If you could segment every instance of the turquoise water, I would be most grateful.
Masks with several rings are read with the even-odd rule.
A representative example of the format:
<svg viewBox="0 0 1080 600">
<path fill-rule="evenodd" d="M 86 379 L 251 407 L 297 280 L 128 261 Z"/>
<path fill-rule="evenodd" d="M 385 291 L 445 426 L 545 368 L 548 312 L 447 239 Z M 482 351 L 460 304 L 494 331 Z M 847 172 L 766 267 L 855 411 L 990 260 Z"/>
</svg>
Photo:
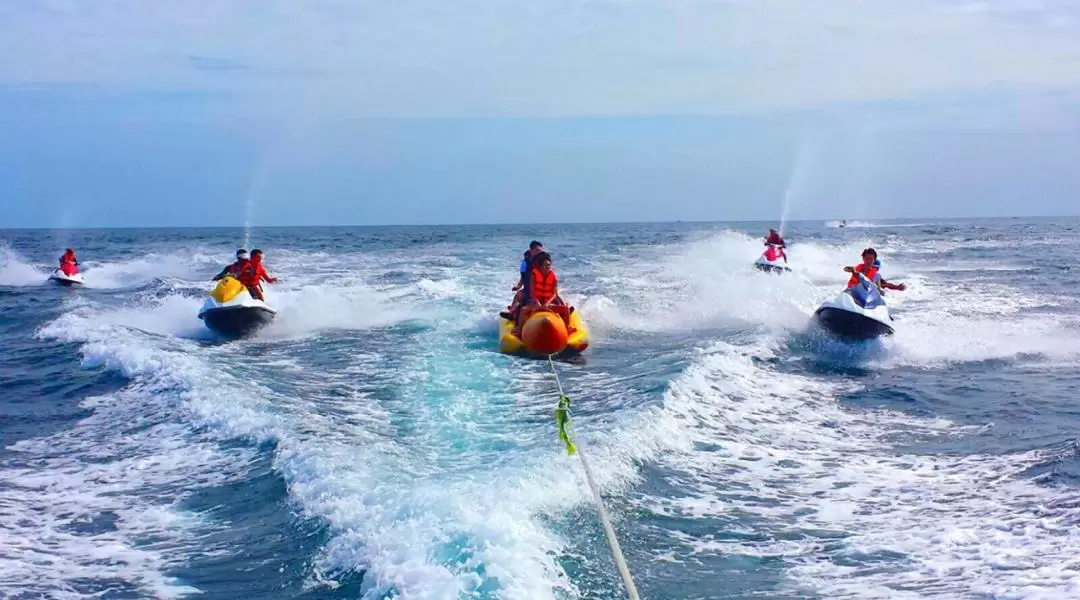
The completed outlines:
<svg viewBox="0 0 1080 600">
<path fill-rule="evenodd" d="M 560 448 L 552 415 L 558 392 L 545 364 L 498 354 L 495 315 L 509 300 L 521 249 L 536 237 L 552 251 L 562 287 L 589 325 L 594 340 L 583 362 L 557 365 L 574 405 L 576 434 L 592 463 L 640 591 L 645 598 L 1077 597 L 1080 587 L 1075 398 L 1080 351 L 1080 220 L 1067 219 L 789 225 L 793 276 L 767 276 L 751 269 L 767 224 L 682 224 L 269 229 L 252 234 L 281 283 L 268 291 L 280 318 L 253 339 L 223 344 L 194 317 L 213 276 L 228 260 L 244 232 L 220 229 L 0 231 L 0 415 L 0 587 L 17 598 L 464 598 L 624 598 L 578 462 Z M 897 320 L 895 337 L 871 344 L 841 344 L 808 331 L 809 315 L 847 279 L 840 269 L 869 244 L 881 251 L 886 278 L 909 283 L 909 291 L 887 295 Z M 65 245 L 78 247 L 88 286 L 74 291 L 45 285 L 48 268 Z"/>
</svg>

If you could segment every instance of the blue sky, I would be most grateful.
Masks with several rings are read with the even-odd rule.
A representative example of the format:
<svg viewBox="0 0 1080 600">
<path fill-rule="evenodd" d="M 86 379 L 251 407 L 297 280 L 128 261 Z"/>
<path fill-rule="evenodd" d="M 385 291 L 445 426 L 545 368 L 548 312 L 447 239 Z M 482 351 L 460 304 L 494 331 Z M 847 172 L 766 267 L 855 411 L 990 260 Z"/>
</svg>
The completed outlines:
<svg viewBox="0 0 1080 600">
<path fill-rule="evenodd" d="M 207 225 L 372 224 L 557 221 L 773 219 L 787 208 L 789 218 L 860 218 L 1078 214 L 1080 203 L 1080 5 L 1055 0 L 814 2 L 807 0 L 613 0 L 578 2 L 480 0 L 143 3 L 135 0 L 83 1 L 0 1 L 0 227 Z"/>
</svg>

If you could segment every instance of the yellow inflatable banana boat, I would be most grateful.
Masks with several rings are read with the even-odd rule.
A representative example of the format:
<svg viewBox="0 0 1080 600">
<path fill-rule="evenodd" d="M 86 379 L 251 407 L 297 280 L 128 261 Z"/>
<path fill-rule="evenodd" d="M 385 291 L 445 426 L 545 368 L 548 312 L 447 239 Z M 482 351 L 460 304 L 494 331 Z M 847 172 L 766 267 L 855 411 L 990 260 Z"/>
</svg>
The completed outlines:
<svg viewBox="0 0 1080 600">
<path fill-rule="evenodd" d="M 515 336 L 515 323 L 511 320 L 500 318 L 500 351 L 505 354 L 513 354 L 535 356 L 578 354 L 584 351 L 589 345 L 589 333 L 577 310 L 570 312 L 565 319 L 558 311 L 565 311 L 568 307 L 537 308 L 525 307 L 524 323 Z"/>
</svg>

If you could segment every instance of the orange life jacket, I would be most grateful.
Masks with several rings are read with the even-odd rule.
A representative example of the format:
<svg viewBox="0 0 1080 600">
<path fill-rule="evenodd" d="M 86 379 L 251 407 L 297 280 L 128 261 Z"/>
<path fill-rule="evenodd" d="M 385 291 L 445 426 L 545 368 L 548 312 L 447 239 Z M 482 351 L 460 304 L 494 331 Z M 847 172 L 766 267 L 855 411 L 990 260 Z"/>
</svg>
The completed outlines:
<svg viewBox="0 0 1080 600">
<path fill-rule="evenodd" d="M 864 264 L 860 264 L 854 267 L 855 273 L 853 273 L 847 285 L 848 288 L 852 288 L 860 282 L 857 274 L 861 273 L 866 276 L 866 278 L 875 283 L 878 275 L 878 268 L 871 265 L 869 267 Z"/>
<path fill-rule="evenodd" d="M 530 283 L 530 287 L 531 297 L 540 303 L 547 303 L 551 301 L 555 298 L 557 289 L 557 276 L 553 270 L 549 270 L 546 275 L 537 268 L 533 268 L 531 272 Z"/>
</svg>

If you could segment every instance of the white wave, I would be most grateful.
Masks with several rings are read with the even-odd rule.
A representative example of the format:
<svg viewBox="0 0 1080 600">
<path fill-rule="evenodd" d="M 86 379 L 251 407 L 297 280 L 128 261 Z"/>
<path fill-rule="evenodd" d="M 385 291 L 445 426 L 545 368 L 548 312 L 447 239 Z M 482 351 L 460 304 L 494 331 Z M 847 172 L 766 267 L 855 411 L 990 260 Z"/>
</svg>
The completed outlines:
<svg viewBox="0 0 1080 600">
<path fill-rule="evenodd" d="M 811 243 L 795 243 L 787 250 L 792 273 L 781 275 L 761 273 L 751 265 L 762 252 L 761 240 L 737 232 L 723 231 L 700 240 L 674 247 L 660 248 L 654 256 L 633 256 L 599 262 L 598 277 L 603 287 L 612 291 L 586 305 L 590 315 L 594 311 L 601 327 L 618 327 L 650 331 L 691 330 L 723 324 L 755 323 L 783 330 L 802 328 L 815 307 L 845 282 L 848 276 L 841 270 L 844 265 L 854 264 L 865 241 L 851 241 L 842 246 L 830 246 Z"/>
<path fill-rule="evenodd" d="M 684 497 L 652 497 L 643 501 L 651 511 L 700 519 L 740 513 L 758 533 L 769 532 L 768 541 L 747 541 L 746 536 L 680 533 L 672 538 L 690 555 L 737 554 L 778 558 L 788 565 L 791 593 L 808 588 L 828 597 L 961 597 L 971 595 L 1064 598 L 1076 594 L 1080 578 L 1070 565 L 1080 546 L 1076 519 L 1069 506 L 1080 499 L 1080 491 L 1038 485 L 1019 474 L 1026 468 L 1044 462 L 1049 457 L 1038 451 L 1009 455 L 915 455 L 895 448 L 895 440 L 908 436 L 962 435 L 967 431 L 941 419 L 922 419 L 881 410 L 844 409 L 836 400 L 849 385 L 759 369 L 752 357 L 772 355 L 766 347 L 739 348 L 720 343 L 671 385 L 662 412 L 649 418 L 674 425 L 685 442 L 658 456 L 660 464 L 676 471 Z"/>
<path fill-rule="evenodd" d="M 355 391 L 345 399 L 324 393 L 328 383 L 348 387 L 378 371 L 379 355 L 356 352 L 353 368 L 318 373 L 304 393 L 275 391 L 260 384 L 266 372 L 290 373 L 293 381 L 306 375 L 290 358 L 278 356 L 268 366 L 242 354 L 242 346 L 198 347 L 186 341 L 144 335 L 131 326 L 128 308 L 110 311 L 75 309 L 42 330 L 41 335 L 82 343 L 86 364 L 116 369 L 140 382 L 136 388 L 150 398 L 162 398 L 170 385 L 182 389 L 171 425 L 181 432 L 205 431 L 213 437 L 276 441 L 274 465 L 289 485 L 289 495 L 303 514 L 324 520 L 331 528 L 331 540 L 318 559 L 315 583 L 332 581 L 343 572 L 365 571 L 364 598 L 376 598 L 392 589 L 409 598 L 455 598 L 462 594 L 495 594 L 500 597 L 549 598 L 573 588 L 554 559 L 563 544 L 537 517 L 554 506 L 572 506 L 587 496 L 579 483 L 567 474 L 560 486 L 551 487 L 551 475 L 572 468 L 569 459 L 559 458 L 550 420 L 551 398 L 544 398 L 536 410 L 544 419 L 530 430 L 506 429 L 522 412 L 485 409 L 487 395 L 496 395 L 513 405 L 514 393 L 493 391 L 483 375 L 491 375 L 490 357 L 481 353 L 463 356 L 452 347 L 413 356 L 417 368 L 400 370 L 404 385 L 395 393 L 407 396 L 389 412 L 371 392 Z M 118 548 L 117 575 L 149 589 L 152 574 L 185 559 L 183 553 L 134 565 Z M 192 300 L 171 298 L 154 308 L 158 331 L 171 329 L 167 316 L 186 314 Z M 169 460 L 198 487 L 203 474 L 196 450 L 192 461 Z M 480 454 L 455 452 L 442 458 L 437 451 L 451 443 L 497 446 Z M 140 499 L 121 496 L 115 500 L 116 510 L 138 511 Z M 413 433 L 402 438 L 389 424 L 404 419 L 412 423 Z M 438 468 L 445 461 L 478 461 L 472 469 Z M 162 438 L 181 454 L 191 447 L 174 437 Z M 140 395 L 139 411 L 156 412 Z M 67 449 L 76 454 L 89 452 L 82 446 Z"/>
<path fill-rule="evenodd" d="M 43 270 L 27 262 L 16 252 L 0 243 L 0 286 L 9 286 L 18 287 L 43 284 L 49 276 Z"/>
<path fill-rule="evenodd" d="M 178 250 L 167 254 L 150 254 L 134 259 L 111 262 L 107 261 L 89 260 L 81 261 L 81 270 L 88 288 L 113 289 L 135 288 L 150 283 L 156 279 L 207 280 L 225 265 L 218 266 L 219 259 L 216 255 L 205 253 L 201 250 Z"/>
<path fill-rule="evenodd" d="M 197 593 L 196 589 L 165 574 L 183 564 L 193 552 L 211 556 L 216 550 L 200 542 L 206 533 L 228 527 L 182 509 L 179 504 L 196 489 L 222 484 L 242 475 L 255 455 L 254 448 L 221 448 L 215 441 L 179 422 L 183 411 L 179 406 L 192 391 L 189 380 L 200 366 L 186 354 L 191 349 L 181 345 L 166 351 L 147 350 L 132 331 L 94 323 L 77 312 L 69 312 L 42 330 L 41 336 L 83 342 L 86 365 L 110 364 L 134 379 L 131 385 L 117 393 L 84 399 L 81 406 L 93 412 L 68 431 L 14 443 L 0 466 L 6 484 L 0 490 L 0 587 L 20 597 L 85 598 L 87 582 L 104 581 L 117 590 L 128 589 L 161 598 L 175 598 Z M 197 393 L 209 403 L 228 403 L 220 387 L 200 389 Z"/>
<path fill-rule="evenodd" d="M 793 273 L 778 276 L 757 272 L 748 266 L 761 243 L 740 233 L 723 231 L 683 245 L 658 249 L 655 253 L 600 261 L 597 271 L 605 293 L 588 298 L 582 309 L 591 326 L 601 332 L 617 328 L 644 331 L 690 331 L 717 326 L 759 325 L 778 334 L 804 330 L 819 303 L 841 290 L 848 277 L 841 267 L 856 264 L 863 248 L 874 245 L 871 239 L 853 239 L 840 244 L 796 243 L 788 250 Z M 895 318 L 896 336 L 886 342 L 884 355 L 871 357 L 881 364 L 917 364 L 932 366 L 948 363 L 1036 355 L 1055 363 L 1080 360 L 1080 339 L 1075 335 L 1080 323 L 1067 309 L 1080 305 L 1078 297 L 1035 294 L 997 283 L 961 281 L 943 275 L 934 267 L 894 258 L 897 248 L 879 247 L 886 279 L 909 284 L 906 292 L 889 291 L 886 297 Z M 1055 314 L 1032 309 L 1062 308 Z"/>
<path fill-rule="evenodd" d="M 1070 310 L 1032 312 L 1036 309 L 1072 308 L 1080 305 L 1078 298 L 1030 294 L 1009 286 L 984 282 L 961 282 L 914 275 L 907 293 L 889 293 L 889 301 L 896 309 L 895 358 L 897 362 L 932 366 L 950 363 L 1025 356 L 1040 356 L 1052 362 L 1080 362 L 1080 319 Z"/>
<path fill-rule="evenodd" d="M 266 300 L 279 311 L 273 324 L 258 335 L 262 338 L 282 338 L 300 336 L 316 332 L 335 329 L 356 330 L 387 326 L 410 319 L 420 318 L 422 314 L 417 306 L 394 305 L 392 295 L 378 291 L 364 284 L 355 282 L 347 285 L 312 285 L 299 288 L 271 290 L 271 286 L 267 286 Z"/>
</svg>

